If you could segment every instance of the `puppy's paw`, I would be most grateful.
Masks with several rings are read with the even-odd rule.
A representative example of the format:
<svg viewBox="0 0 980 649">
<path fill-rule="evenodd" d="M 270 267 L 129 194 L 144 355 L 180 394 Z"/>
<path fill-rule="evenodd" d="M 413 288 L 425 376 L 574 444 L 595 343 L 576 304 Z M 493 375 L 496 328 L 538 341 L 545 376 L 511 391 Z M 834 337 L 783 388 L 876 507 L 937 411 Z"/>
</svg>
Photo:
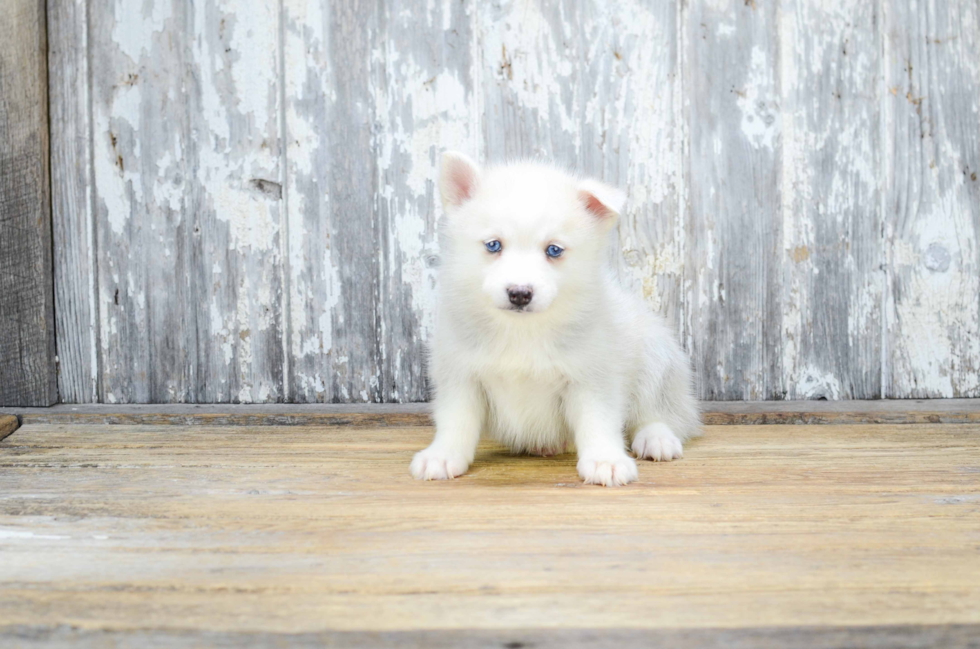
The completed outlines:
<svg viewBox="0 0 980 649">
<path fill-rule="evenodd" d="M 680 440 L 666 424 L 657 422 L 646 426 L 636 433 L 631 447 L 637 458 L 657 461 L 669 461 L 683 457 L 683 448 Z"/>
<path fill-rule="evenodd" d="M 410 472 L 413 477 L 420 480 L 441 480 L 452 479 L 465 473 L 468 468 L 469 463 L 461 453 L 431 446 L 415 454 L 410 466 Z"/>
<path fill-rule="evenodd" d="M 580 457 L 577 466 L 578 473 L 585 483 L 606 486 L 619 486 L 627 484 L 636 480 L 638 476 L 636 462 L 623 451 L 618 454 L 608 453 L 604 455 L 592 454 L 586 454 Z"/>
</svg>

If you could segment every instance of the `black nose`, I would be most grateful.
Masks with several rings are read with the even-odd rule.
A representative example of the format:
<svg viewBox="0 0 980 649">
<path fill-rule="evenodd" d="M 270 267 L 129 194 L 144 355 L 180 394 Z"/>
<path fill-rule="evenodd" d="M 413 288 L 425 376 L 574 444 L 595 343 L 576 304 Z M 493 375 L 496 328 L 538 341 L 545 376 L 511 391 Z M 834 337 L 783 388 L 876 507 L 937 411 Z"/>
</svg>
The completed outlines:
<svg viewBox="0 0 980 649">
<path fill-rule="evenodd" d="M 507 289 L 510 302 L 514 305 L 519 307 L 523 307 L 530 303 L 533 296 L 533 292 L 531 288 L 527 286 L 516 286 Z"/>
</svg>

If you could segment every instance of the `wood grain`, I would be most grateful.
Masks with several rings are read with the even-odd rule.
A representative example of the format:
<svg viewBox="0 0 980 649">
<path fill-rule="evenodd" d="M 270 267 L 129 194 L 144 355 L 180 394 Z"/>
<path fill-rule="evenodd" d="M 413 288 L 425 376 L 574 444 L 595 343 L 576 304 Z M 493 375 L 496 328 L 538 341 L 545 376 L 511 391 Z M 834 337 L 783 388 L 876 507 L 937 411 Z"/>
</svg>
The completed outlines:
<svg viewBox="0 0 980 649">
<path fill-rule="evenodd" d="M 285 68 L 285 114 L 289 240 L 289 397 L 298 401 L 382 401 L 380 329 L 380 259 L 381 235 L 376 202 L 379 192 L 374 91 L 384 74 L 381 33 L 383 17 L 379 3 L 359 0 L 319 4 L 287 0 L 284 5 L 285 45 L 289 60 Z"/>
<path fill-rule="evenodd" d="M 980 527 L 980 425 L 709 427 L 703 438 L 689 445 L 681 462 L 641 464 L 639 483 L 618 490 L 587 487 L 578 482 L 572 454 L 553 458 L 516 457 L 485 443 L 468 475 L 448 483 L 413 482 L 405 469 L 413 452 L 428 442 L 431 429 L 156 427 L 25 425 L 0 444 L 0 546 L 6 559 L 0 566 L 0 602 L 5 624 L 86 629 L 290 632 L 447 629 L 604 628 L 698 629 L 797 626 L 980 624 L 980 563 L 975 546 Z"/>
<path fill-rule="evenodd" d="M 89 80 L 88 3 L 83 0 L 48 2 L 47 12 L 48 46 L 48 78 L 50 113 L 51 188 L 55 291 L 55 313 L 57 321 L 57 346 L 59 362 L 58 387 L 61 401 L 71 403 L 99 402 L 99 325 L 95 230 L 97 226 L 93 210 L 93 190 L 91 102 Z"/>
<path fill-rule="evenodd" d="M 885 3 L 885 92 L 883 100 L 887 146 L 881 157 L 886 166 L 885 209 L 889 266 L 885 343 L 888 347 L 884 396 L 943 397 L 974 395 L 980 390 L 980 186 L 980 7 L 976 3 L 927 0 L 920 2 Z"/>
<path fill-rule="evenodd" d="M 274 4 L 228 1 L 194 4 L 160 1 L 90 7 L 89 31 L 92 62 L 93 143 L 100 357 L 99 400 L 105 402 L 229 402 L 276 401 L 282 397 L 280 202 L 278 15 Z"/>
<path fill-rule="evenodd" d="M 786 399 L 870 399 L 882 395 L 881 305 L 884 287 L 881 204 L 879 186 L 880 152 L 878 74 L 881 19 L 878 3 L 847 0 L 824 2 L 794 0 L 783 3 L 779 23 L 779 82 L 781 87 L 778 123 L 781 133 L 782 241 L 778 243 L 774 261 L 781 286 L 781 336 L 772 354 L 781 354 Z"/>
<path fill-rule="evenodd" d="M 0 405 L 47 406 L 58 400 L 53 296 L 48 127 L 45 7 L 43 0 L 12 0 L 4 4 L 0 20 Z"/>
<path fill-rule="evenodd" d="M 192 7 L 170 0 L 115 5 L 79 0 L 52 1 L 51 102 L 60 381 L 65 400 L 76 402 L 414 402 L 428 398 L 423 355 L 430 331 L 439 259 L 435 182 L 440 151 L 454 147 L 491 163 L 524 156 L 549 159 L 624 187 L 630 197 L 610 252 L 622 282 L 668 318 L 693 356 L 703 399 L 845 399 L 980 396 L 980 189 L 979 174 L 980 19 L 974 2 L 862 2 L 851 0 L 705 3 L 577 0 L 487 3 L 442 0 L 419 6 L 399 0 L 311 3 L 300 0 L 207 0 Z"/>
<path fill-rule="evenodd" d="M 48 408 L 0 409 L 0 413 L 19 417 L 27 424 L 79 424 L 209 426 L 328 426 L 389 427 L 428 426 L 432 424 L 428 404 L 334 404 L 198 405 L 177 404 L 173 405 L 60 405 Z M 835 424 L 980 423 L 980 399 L 947 399 L 943 400 L 900 401 L 705 402 L 701 404 L 702 420 L 706 425 Z"/>
<path fill-rule="evenodd" d="M 691 234 L 685 268 L 689 295 L 686 338 L 691 342 L 700 395 L 707 399 L 785 399 L 787 378 L 781 353 L 783 308 L 780 287 L 783 223 L 775 216 L 781 213 L 782 190 L 780 168 L 782 140 L 779 109 L 777 8 L 773 3 L 731 2 L 727 3 L 694 3 L 688 8 L 685 26 L 686 49 L 684 77 L 690 145 L 689 172 Z"/>
</svg>

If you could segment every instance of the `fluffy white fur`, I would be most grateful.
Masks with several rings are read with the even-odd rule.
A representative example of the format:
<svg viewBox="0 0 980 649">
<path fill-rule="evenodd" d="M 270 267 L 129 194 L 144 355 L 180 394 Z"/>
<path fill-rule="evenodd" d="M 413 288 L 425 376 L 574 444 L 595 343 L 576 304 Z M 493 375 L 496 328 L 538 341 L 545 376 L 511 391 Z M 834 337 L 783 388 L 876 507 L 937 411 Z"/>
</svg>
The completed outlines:
<svg viewBox="0 0 980 649">
<path fill-rule="evenodd" d="M 637 464 L 626 451 L 624 432 L 636 457 L 665 462 L 682 457 L 682 442 L 699 432 L 699 417 L 687 358 L 675 338 L 659 317 L 620 287 L 607 263 L 607 236 L 626 200 L 620 191 L 593 180 L 581 180 L 553 167 L 524 162 L 482 170 L 462 153 L 448 153 L 443 157 L 440 185 L 446 216 L 441 228 L 443 265 L 440 271 L 440 295 L 429 367 L 435 388 L 434 415 L 437 430 L 432 445 L 416 454 L 409 470 L 416 479 L 449 479 L 467 472 L 482 432 L 491 435 L 517 452 L 550 455 L 576 448 L 578 473 L 587 484 L 622 485 L 637 479 Z M 530 290 L 533 298 L 525 305 L 512 304 L 508 289 Z M 559 258 L 550 258 L 544 251 L 553 244 L 565 249 Z M 486 242 L 500 241 L 500 252 L 488 252 Z"/>
</svg>

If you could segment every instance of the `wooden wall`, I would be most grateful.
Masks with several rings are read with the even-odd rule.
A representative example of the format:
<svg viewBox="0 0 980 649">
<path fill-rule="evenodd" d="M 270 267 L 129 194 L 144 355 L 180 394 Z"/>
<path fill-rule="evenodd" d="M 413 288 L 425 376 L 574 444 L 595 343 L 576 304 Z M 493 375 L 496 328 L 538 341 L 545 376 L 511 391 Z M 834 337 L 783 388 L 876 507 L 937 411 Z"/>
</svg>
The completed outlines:
<svg viewBox="0 0 980 649">
<path fill-rule="evenodd" d="M 553 2 L 450 0 L 201 0 L 49 0 L 52 179 L 61 396 L 67 402 L 417 401 L 426 397 L 423 363 L 438 264 L 436 175 L 439 152 L 452 147 L 491 161 L 534 155 L 561 161 L 627 189 L 630 201 L 618 232 L 617 266 L 624 281 L 670 319 L 693 356 L 703 399 L 779 399 L 980 396 L 980 7 L 974 0 L 565 0 Z"/>
<path fill-rule="evenodd" d="M 0 7 L 0 406 L 47 406 L 57 402 L 54 305 L 50 199 L 46 43 L 44 0 L 5 0 Z"/>
</svg>

